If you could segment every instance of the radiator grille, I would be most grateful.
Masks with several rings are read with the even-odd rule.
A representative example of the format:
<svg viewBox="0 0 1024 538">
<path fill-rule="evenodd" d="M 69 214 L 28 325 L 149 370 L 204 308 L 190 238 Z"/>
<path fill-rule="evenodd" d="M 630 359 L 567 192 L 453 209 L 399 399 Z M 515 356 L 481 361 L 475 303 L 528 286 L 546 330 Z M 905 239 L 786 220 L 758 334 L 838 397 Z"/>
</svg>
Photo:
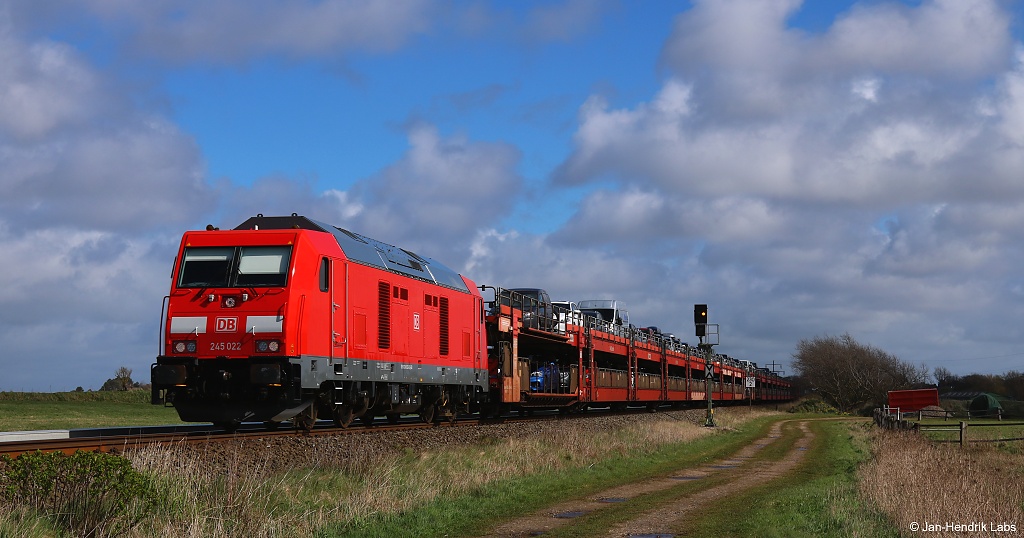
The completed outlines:
<svg viewBox="0 0 1024 538">
<path fill-rule="evenodd" d="M 378 349 L 389 349 L 391 337 L 390 303 L 391 287 L 388 282 L 379 282 L 378 287 L 378 305 L 379 309 L 378 318 Z"/>
<path fill-rule="evenodd" d="M 439 330 L 439 354 L 446 357 L 449 353 L 449 302 L 447 297 L 440 297 Z"/>
</svg>

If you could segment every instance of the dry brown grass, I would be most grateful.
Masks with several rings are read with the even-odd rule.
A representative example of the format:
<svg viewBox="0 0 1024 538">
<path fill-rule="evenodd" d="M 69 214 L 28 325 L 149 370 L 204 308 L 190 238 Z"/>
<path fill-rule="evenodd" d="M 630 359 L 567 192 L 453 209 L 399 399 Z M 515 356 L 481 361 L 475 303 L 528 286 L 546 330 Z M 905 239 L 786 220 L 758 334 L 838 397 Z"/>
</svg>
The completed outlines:
<svg viewBox="0 0 1024 538">
<path fill-rule="evenodd" d="M 901 532 L 911 534 L 915 524 L 922 527 L 926 524 L 939 525 L 938 529 L 927 533 L 931 536 L 965 536 L 964 532 L 945 528 L 946 524 L 985 523 L 989 530 L 1000 523 L 1013 524 L 1019 532 L 1024 524 L 1024 479 L 1024 463 L 1020 458 L 987 446 L 936 445 L 913 433 L 877 431 L 873 443 L 873 458 L 860 471 L 860 493 L 872 501 L 896 523 Z"/>
<path fill-rule="evenodd" d="M 266 537 L 283 536 L 289 522 L 283 520 L 270 499 L 276 485 L 273 477 L 268 478 L 259 467 L 234 467 L 224 474 L 209 473 L 200 454 L 183 450 L 182 445 L 154 445 L 134 452 L 130 456 L 134 468 L 158 478 L 164 498 L 155 515 L 141 524 L 134 534 L 138 536 L 179 536 L 183 537 L 230 536 Z"/>
</svg>

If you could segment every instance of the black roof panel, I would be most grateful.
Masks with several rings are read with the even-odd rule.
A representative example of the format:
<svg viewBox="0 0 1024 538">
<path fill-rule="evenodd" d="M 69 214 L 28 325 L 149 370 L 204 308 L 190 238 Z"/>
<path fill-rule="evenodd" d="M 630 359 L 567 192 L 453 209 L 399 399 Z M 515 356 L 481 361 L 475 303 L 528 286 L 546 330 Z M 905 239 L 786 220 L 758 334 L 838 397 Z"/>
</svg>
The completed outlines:
<svg viewBox="0 0 1024 538">
<path fill-rule="evenodd" d="M 308 229 L 332 234 L 345 254 L 350 260 L 437 284 L 465 292 L 469 291 L 464 281 L 457 272 L 434 260 L 348 230 L 298 215 L 265 217 L 261 214 L 246 220 L 234 229 L 239 230 L 262 229 Z"/>
</svg>

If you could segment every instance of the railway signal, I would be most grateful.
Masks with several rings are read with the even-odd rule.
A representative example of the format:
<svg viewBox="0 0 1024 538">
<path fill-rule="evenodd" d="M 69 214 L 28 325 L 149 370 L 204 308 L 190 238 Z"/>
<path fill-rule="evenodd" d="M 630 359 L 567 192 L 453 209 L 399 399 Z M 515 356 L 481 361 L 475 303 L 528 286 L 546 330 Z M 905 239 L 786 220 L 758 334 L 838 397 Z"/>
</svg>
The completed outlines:
<svg viewBox="0 0 1024 538">
<path fill-rule="evenodd" d="M 696 336 L 703 337 L 706 335 L 707 316 L 707 304 L 695 304 L 694 309 L 694 320 L 696 331 Z"/>
</svg>

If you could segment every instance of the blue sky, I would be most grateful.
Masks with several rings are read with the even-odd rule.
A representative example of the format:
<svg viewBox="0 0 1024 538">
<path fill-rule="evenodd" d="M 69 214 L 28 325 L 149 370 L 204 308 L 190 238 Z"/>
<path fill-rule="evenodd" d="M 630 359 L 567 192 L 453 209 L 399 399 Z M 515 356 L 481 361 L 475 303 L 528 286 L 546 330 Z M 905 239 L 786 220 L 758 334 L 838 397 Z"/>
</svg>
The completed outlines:
<svg viewBox="0 0 1024 538">
<path fill-rule="evenodd" d="M 212 224 L 229 228 L 253 214 L 302 213 L 441 260 L 483 285 L 545 287 L 557 299 L 617 298 L 628 303 L 634 322 L 659 326 L 690 339 L 692 303 L 705 303 L 722 333 L 721 352 L 763 363 L 788 364 L 799 339 L 846 333 L 910 362 L 960 373 L 1024 370 L 1024 276 L 1024 58 L 1019 1 L 965 0 L 802 2 L 797 0 L 480 2 L 443 0 L 282 2 L 275 0 L 196 2 L 105 0 L 38 2 L 0 1 L 0 270 L 9 282 L 0 292 L 0 390 L 96 389 L 123 364 L 143 381 L 156 353 L 161 302 L 180 233 Z"/>
</svg>

